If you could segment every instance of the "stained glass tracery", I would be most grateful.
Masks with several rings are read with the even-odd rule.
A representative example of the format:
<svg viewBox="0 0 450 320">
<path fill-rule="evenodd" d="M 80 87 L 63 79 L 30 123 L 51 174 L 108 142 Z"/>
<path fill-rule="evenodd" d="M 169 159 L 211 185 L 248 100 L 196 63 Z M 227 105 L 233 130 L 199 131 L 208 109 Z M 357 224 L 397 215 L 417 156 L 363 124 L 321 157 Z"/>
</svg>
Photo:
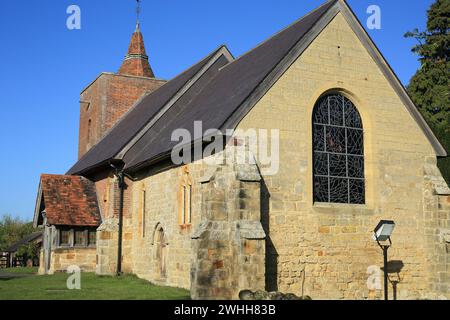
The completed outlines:
<svg viewBox="0 0 450 320">
<path fill-rule="evenodd" d="M 321 98 L 315 106 L 313 114 L 313 141 L 314 153 L 313 157 L 314 197 L 314 202 L 365 204 L 365 194 L 363 126 L 359 113 L 354 104 L 347 98 L 340 94 L 331 94 Z"/>
</svg>

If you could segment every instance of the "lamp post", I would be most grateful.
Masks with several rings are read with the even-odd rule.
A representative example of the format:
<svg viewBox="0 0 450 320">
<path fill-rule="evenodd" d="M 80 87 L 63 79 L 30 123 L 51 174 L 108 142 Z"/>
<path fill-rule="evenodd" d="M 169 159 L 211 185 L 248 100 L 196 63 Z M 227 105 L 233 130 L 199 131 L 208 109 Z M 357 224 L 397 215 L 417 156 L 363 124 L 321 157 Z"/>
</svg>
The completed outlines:
<svg viewBox="0 0 450 320">
<path fill-rule="evenodd" d="M 390 220 L 381 220 L 375 228 L 374 230 L 374 234 L 373 238 L 378 244 L 383 251 L 384 265 L 384 292 L 385 300 L 388 300 L 388 248 L 392 245 L 391 236 L 393 231 L 395 227 L 395 222 Z M 387 240 L 389 244 L 382 244 L 382 242 L 386 242 Z"/>
</svg>

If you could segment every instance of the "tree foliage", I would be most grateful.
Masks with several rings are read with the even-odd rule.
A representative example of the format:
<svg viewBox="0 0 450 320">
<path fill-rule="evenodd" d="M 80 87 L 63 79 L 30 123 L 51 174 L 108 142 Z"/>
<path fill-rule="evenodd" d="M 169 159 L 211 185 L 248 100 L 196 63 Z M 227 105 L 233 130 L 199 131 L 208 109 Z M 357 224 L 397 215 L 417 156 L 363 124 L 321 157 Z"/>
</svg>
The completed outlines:
<svg viewBox="0 0 450 320">
<path fill-rule="evenodd" d="M 412 78 L 408 87 L 408 91 L 419 110 L 447 151 L 450 152 L 450 63 L 449 59 L 450 49 L 450 36 L 449 32 L 450 12 L 450 0 L 437 0 L 428 11 L 427 31 L 421 31 L 416 29 L 405 34 L 405 37 L 415 38 L 419 43 L 411 49 L 420 57 L 421 67 Z M 439 159 L 438 164 L 447 182 L 450 183 L 450 158 Z"/>
<path fill-rule="evenodd" d="M 14 218 L 10 215 L 5 215 L 0 218 L 0 251 L 5 249 L 35 231 L 33 227 L 32 222 L 27 222 L 17 217 Z"/>
<path fill-rule="evenodd" d="M 38 260 L 39 254 L 39 247 L 37 244 L 33 243 L 29 243 L 23 245 L 19 247 L 16 253 L 16 257 L 20 257 L 22 260 L 25 267 L 27 262 L 30 259 L 34 261 Z"/>
</svg>

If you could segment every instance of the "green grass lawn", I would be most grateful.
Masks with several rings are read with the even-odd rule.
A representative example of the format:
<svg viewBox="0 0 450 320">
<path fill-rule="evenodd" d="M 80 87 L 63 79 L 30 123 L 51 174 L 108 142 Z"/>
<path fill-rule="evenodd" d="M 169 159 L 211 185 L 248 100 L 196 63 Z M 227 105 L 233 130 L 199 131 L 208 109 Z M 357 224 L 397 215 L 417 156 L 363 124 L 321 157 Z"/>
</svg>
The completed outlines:
<svg viewBox="0 0 450 320">
<path fill-rule="evenodd" d="M 32 274 L 37 270 L 34 268 L 19 268 L 23 270 L 14 269 L 6 269 L 0 270 L 0 300 L 184 300 L 189 299 L 189 292 L 183 289 L 157 286 L 131 275 L 126 275 L 119 277 L 98 276 L 91 273 L 81 273 L 81 290 L 68 290 L 66 284 L 67 280 L 70 275 L 63 273 L 41 276 Z M 14 278 L 2 278 L 1 273 L 13 273 L 20 277 Z"/>
<path fill-rule="evenodd" d="M 12 268 L 0 269 L 0 272 L 10 273 L 17 274 L 37 274 L 38 270 L 38 267 L 18 267 L 16 268 Z"/>
</svg>

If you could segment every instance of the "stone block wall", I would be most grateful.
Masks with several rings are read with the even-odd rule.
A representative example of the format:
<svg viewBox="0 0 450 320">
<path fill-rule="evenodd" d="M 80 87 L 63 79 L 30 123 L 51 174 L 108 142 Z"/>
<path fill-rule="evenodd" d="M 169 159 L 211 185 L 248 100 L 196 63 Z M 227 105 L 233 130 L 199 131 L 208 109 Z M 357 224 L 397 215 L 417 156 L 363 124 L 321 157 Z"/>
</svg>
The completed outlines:
<svg viewBox="0 0 450 320">
<path fill-rule="evenodd" d="M 398 299 L 449 298 L 449 194 L 436 165 L 436 157 L 432 147 L 399 98 L 342 16 L 338 14 L 335 18 L 238 125 L 238 129 L 279 129 L 280 143 L 279 171 L 273 175 L 263 175 L 260 182 L 239 176 L 240 168 L 231 166 L 209 166 L 199 160 L 184 167 L 166 169 L 165 165 L 142 172 L 136 181 L 129 182 L 124 233 L 124 269 L 155 283 L 192 289 L 193 298 L 236 298 L 237 289 L 262 289 L 294 293 L 299 296 L 309 295 L 314 299 L 377 299 L 382 297 L 382 290 L 370 291 L 367 285 L 370 270 L 383 264 L 381 250 L 372 239 L 373 229 L 381 219 L 395 220 L 396 225 L 389 254 L 390 263 L 400 266 L 399 272 L 391 272 L 390 277 L 395 283 L 395 295 Z M 364 128 L 366 204 L 357 205 L 314 203 L 312 179 L 312 111 L 315 103 L 321 95 L 330 90 L 336 90 L 347 96 L 359 109 Z M 112 220 L 99 228 L 97 253 L 102 265 L 114 270 L 117 239 L 114 232 L 117 221 Z M 180 225 L 180 184 L 187 169 L 192 182 L 192 223 Z M 164 230 L 165 276 L 161 278 L 157 236 Z M 394 297 L 394 288 L 390 283 L 390 299 Z M 145 190 L 145 206 L 142 205 L 142 190 Z M 110 196 L 108 201 L 117 201 Z"/>
<path fill-rule="evenodd" d="M 56 272 L 63 272 L 67 271 L 67 268 L 71 266 L 78 266 L 82 272 L 95 272 L 97 260 L 96 253 L 96 247 L 92 246 L 86 247 L 58 247 L 58 231 L 56 226 L 49 226 L 44 224 L 44 233 L 43 244 L 41 249 L 39 258 L 40 262 L 38 272 L 39 275 L 49 274 L 53 274 Z M 49 263 L 48 270 L 46 270 L 46 258 Z"/>
<path fill-rule="evenodd" d="M 118 221 L 117 217 L 113 217 L 105 219 L 97 230 L 97 247 L 96 251 L 97 259 L 96 269 L 95 270 L 97 274 L 102 275 L 112 275 L 116 274 L 117 269 L 118 239 Z"/>
<path fill-rule="evenodd" d="M 438 287 L 442 288 L 447 276 L 443 262 L 449 258 L 443 254 L 443 243 L 437 244 L 436 227 L 446 224 L 448 211 L 444 205 L 445 197 L 431 196 L 433 208 L 427 213 L 424 197 L 424 169 L 430 158 L 436 160 L 433 148 L 400 99 L 383 75 L 342 15 L 338 14 L 306 50 L 290 67 L 238 125 L 238 129 L 262 128 L 279 130 L 280 142 L 279 171 L 274 175 L 264 175 L 262 219 L 268 237 L 266 251 L 266 289 L 311 296 L 315 299 L 370 299 L 382 297 L 381 289 L 370 293 L 367 284 L 369 267 L 383 267 L 382 252 L 372 239 L 373 229 L 381 219 L 395 220 L 397 226 L 393 235 L 393 245 L 389 251 L 389 260 L 401 262 L 402 268 L 396 294 L 398 299 L 415 299 L 427 297 Z M 320 96 L 330 90 L 339 91 L 353 101 L 361 114 L 364 130 L 366 197 L 366 205 L 320 204 L 313 201 L 312 117 L 313 107 Z M 435 261 L 441 261 L 432 272 L 435 289 L 430 287 L 430 269 Z M 431 246 L 440 246 L 440 253 L 430 258 Z M 425 236 L 426 225 L 431 226 L 427 232 L 434 234 Z M 431 221 L 424 220 L 424 215 L 430 217 Z"/>
<path fill-rule="evenodd" d="M 160 284 L 190 289 L 191 234 L 200 221 L 201 209 L 201 202 L 200 179 L 205 170 L 205 166 L 200 162 L 190 163 L 187 167 L 180 167 L 168 169 L 155 168 L 151 171 L 142 172 L 138 180 L 133 183 L 130 211 L 131 217 L 130 221 L 131 240 L 124 240 L 130 242 L 132 254 L 132 272 L 144 279 Z M 191 208 L 192 220 L 190 224 L 180 224 L 180 190 L 181 182 L 187 170 L 192 183 L 192 193 Z M 166 274 L 163 278 L 159 272 L 160 264 L 158 257 L 158 233 L 162 229 L 165 236 L 165 261 Z M 143 216 L 142 197 L 145 189 L 145 213 Z"/>
<path fill-rule="evenodd" d="M 50 274 L 57 272 L 66 272 L 68 267 L 74 265 L 79 267 L 82 272 L 94 272 L 96 268 L 96 248 L 72 248 L 68 249 L 58 248 L 51 251 L 51 267 L 49 273 Z"/>
<path fill-rule="evenodd" d="M 202 193 L 202 221 L 192 237 L 193 241 L 193 249 L 191 273 L 191 295 L 193 299 L 237 299 L 240 290 L 263 290 L 265 286 L 265 234 L 261 224 L 260 213 L 260 190 L 261 178 L 256 165 L 230 163 L 217 166 L 213 174 L 203 180 Z"/>
<path fill-rule="evenodd" d="M 38 274 L 40 275 L 44 275 L 45 273 L 45 265 L 44 254 L 44 250 L 42 247 L 41 250 L 39 252 L 39 263 Z"/>
<path fill-rule="evenodd" d="M 429 264 L 428 272 L 429 272 L 429 293 L 425 298 L 435 299 L 450 298 L 450 190 L 443 179 L 439 170 L 436 165 L 436 159 L 430 158 L 424 168 L 424 210 L 423 214 L 425 241 L 424 248 L 427 253 L 427 260 Z"/>
</svg>

